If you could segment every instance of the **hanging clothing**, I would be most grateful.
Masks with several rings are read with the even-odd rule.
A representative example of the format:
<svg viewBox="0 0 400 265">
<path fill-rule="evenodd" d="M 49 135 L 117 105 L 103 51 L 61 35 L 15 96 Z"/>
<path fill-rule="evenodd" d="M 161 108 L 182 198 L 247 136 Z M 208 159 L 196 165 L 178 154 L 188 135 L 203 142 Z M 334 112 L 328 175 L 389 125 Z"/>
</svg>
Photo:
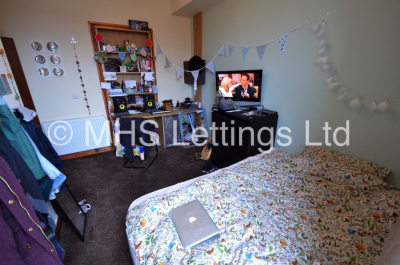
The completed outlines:
<svg viewBox="0 0 400 265">
<path fill-rule="evenodd" d="M 15 117 L 6 103 L 3 98 L 0 97 L 0 128 L 4 133 L 12 145 L 18 152 L 21 156 L 30 169 L 37 180 L 39 180 L 47 175 L 42 168 L 37 155 L 30 142 L 26 134 Z"/>
<path fill-rule="evenodd" d="M 37 147 L 42 155 L 50 162 L 60 171 L 62 167 L 62 163 L 61 159 L 51 144 L 49 140 L 40 127 L 32 121 L 27 122 L 25 119 L 26 115 L 21 114 L 19 109 L 14 113 L 23 129 L 25 130 Z"/>
<path fill-rule="evenodd" d="M 20 155 L 8 140 L 2 130 L 0 130 L 0 141 L 1 145 L 0 152 L 0 156 L 6 161 L 17 178 L 21 181 L 25 191 L 26 195 L 32 204 L 35 210 L 36 214 L 40 221 L 46 224 L 55 232 L 55 224 L 49 215 L 45 200 L 38 183 L 32 172 Z"/>
<path fill-rule="evenodd" d="M 22 119 L 27 122 L 29 122 L 33 120 L 37 115 L 38 114 L 34 111 L 22 106 L 16 108 L 21 115 L 22 115 Z"/>
<path fill-rule="evenodd" d="M 40 223 L 34 212 L 33 208 L 28 199 L 25 195 L 21 186 L 11 169 L 4 159 L 0 157 L 0 250 L 0 260 L 3 264 L 26 265 L 34 265 L 38 264 L 47 265 L 62 264 L 52 243 L 47 238 L 45 234 L 41 228 Z"/>
<path fill-rule="evenodd" d="M 49 195 L 49 199 L 52 200 L 56 198 L 56 193 L 58 193 L 60 188 L 62 184 L 65 180 L 66 176 L 62 173 L 52 164 L 42 155 L 28 134 L 27 136 L 39 159 L 42 168 L 46 173 L 49 178 L 53 180 L 53 185 Z"/>
</svg>

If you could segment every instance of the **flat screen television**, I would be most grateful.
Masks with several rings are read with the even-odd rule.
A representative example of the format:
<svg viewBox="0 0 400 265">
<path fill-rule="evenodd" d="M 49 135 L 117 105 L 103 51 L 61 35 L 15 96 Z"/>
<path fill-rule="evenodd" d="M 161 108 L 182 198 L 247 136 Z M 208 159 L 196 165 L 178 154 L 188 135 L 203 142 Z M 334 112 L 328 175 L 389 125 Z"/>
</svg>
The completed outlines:
<svg viewBox="0 0 400 265">
<path fill-rule="evenodd" d="M 217 93 L 220 89 L 224 98 L 230 98 L 235 101 L 261 102 L 262 82 L 262 70 L 237 70 L 233 71 L 216 71 L 216 89 Z"/>
</svg>

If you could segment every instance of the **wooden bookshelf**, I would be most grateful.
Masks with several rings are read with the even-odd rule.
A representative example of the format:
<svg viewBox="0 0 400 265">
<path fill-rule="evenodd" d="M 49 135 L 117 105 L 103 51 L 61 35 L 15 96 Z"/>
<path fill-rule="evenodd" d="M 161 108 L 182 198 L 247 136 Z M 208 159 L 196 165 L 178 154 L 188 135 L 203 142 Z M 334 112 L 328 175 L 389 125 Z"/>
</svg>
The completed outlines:
<svg viewBox="0 0 400 265">
<path fill-rule="evenodd" d="M 131 30 L 128 25 L 123 25 L 88 21 L 92 41 L 93 51 L 98 53 L 100 50 L 100 44 L 95 37 L 97 33 L 100 33 L 103 37 L 102 43 L 107 43 L 113 46 L 119 45 L 120 46 L 125 46 L 123 41 L 128 40 L 134 43 L 137 48 L 150 48 L 150 54 L 154 54 L 154 45 L 153 32 L 150 27 L 147 31 Z M 127 78 L 141 82 L 141 77 L 140 72 L 117 72 L 117 80 L 120 84 L 122 80 L 127 80 Z M 109 120 L 108 102 L 110 99 L 107 90 L 102 90 L 104 104 L 108 118 Z M 103 72 L 105 66 L 96 61 L 99 78 L 99 82 L 104 82 L 104 77 Z M 119 51 L 108 53 L 109 58 L 118 58 Z M 155 77 L 154 85 L 157 85 L 156 67 L 154 62 L 153 65 L 153 70 Z M 151 48 L 146 45 L 146 39 L 150 39 L 153 44 Z M 145 59 L 141 54 L 136 52 L 137 58 L 138 60 Z M 155 93 L 155 100 L 158 101 L 158 95 Z M 130 56 L 126 56 L 125 60 L 129 60 Z M 134 95 L 147 94 L 145 93 L 137 93 Z M 126 54 L 132 54 L 128 52 L 123 52 Z"/>
</svg>

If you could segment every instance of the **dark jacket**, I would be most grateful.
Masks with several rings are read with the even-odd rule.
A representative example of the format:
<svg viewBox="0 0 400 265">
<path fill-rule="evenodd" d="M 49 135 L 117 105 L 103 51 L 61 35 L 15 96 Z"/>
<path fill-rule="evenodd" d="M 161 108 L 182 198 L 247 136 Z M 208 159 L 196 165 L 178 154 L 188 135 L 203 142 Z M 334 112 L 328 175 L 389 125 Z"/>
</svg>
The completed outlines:
<svg viewBox="0 0 400 265">
<path fill-rule="evenodd" d="M 40 226 L 40 222 L 36 216 L 32 206 L 24 193 L 22 188 L 17 179 L 4 159 L 0 157 L 0 250 L 0 264 L 9 264 L 18 265 L 22 264 L 31 265 L 47 265 L 62 264 L 58 256 L 54 247 L 47 238 Z"/>
<path fill-rule="evenodd" d="M 39 126 L 32 121 L 28 122 L 24 120 L 22 115 L 16 110 L 14 113 L 22 127 L 25 131 L 30 137 L 43 156 L 59 170 L 63 169 L 62 168 L 62 163 L 61 159 L 57 153 L 47 137 Z"/>
<path fill-rule="evenodd" d="M 21 181 L 23 186 L 25 190 L 25 194 L 31 202 L 33 206 L 40 221 L 44 223 L 50 227 L 53 232 L 55 228 L 54 220 L 49 220 L 50 216 L 47 209 L 45 199 L 41 191 L 40 185 L 29 168 L 20 155 L 7 139 L 4 133 L 0 129 L 0 141 L 1 145 L 0 152 L 0 156 L 4 159 L 11 169 L 17 178 Z M 46 180 L 43 177 L 42 180 Z"/>
<path fill-rule="evenodd" d="M 242 98 L 241 91 L 244 91 L 245 90 L 242 85 L 239 85 L 234 89 L 235 93 L 233 96 L 235 98 Z M 249 93 L 249 98 L 253 98 L 255 93 L 257 92 L 255 88 L 253 87 L 248 86 L 247 91 L 248 95 Z"/>
<path fill-rule="evenodd" d="M 132 145 L 144 146 L 144 157 L 147 158 L 148 156 L 148 147 L 143 145 L 140 141 L 140 136 L 144 142 L 151 144 L 150 135 L 140 130 L 140 125 L 141 127 L 142 122 L 146 121 L 146 119 L 140 118 L 120 118 L 120 132 L 128 131 L 133 133 L 135 133 L 135 141 L 136 142 L 132 143 L 131 134 L 120 134 L 120 140 L 121 144 L 125 146 L 125 154 L 128 158 L 129 161 L 134 161 L 134 158 Z M 148 131 L 152 131 L 154 126 L 152 124 L 146 123 L 143 128 Z M 135 122 L 133 130 L 132 131 L 132 126 L 131 121 L 134 120 Z"/>
</svg>

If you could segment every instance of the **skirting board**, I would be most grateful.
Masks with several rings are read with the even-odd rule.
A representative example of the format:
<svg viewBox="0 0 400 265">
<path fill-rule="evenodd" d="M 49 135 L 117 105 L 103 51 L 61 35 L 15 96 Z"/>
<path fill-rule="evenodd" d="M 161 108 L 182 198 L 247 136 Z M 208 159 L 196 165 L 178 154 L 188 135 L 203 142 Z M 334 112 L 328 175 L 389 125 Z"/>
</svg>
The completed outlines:
<svg viewBox="0 0 400 265">
<path fill-rule="evenodd" d="M 81 152 L 64 155 L 63 155 L 59 157 L 63 160 L 66 160 L 75 158 L 82 157 L 95 154 L 111 151 L 115 150 L 115 147 L 113 146 L 108 146 L 110 147 L 105 147 L 103 148 L 90 150 Z"/>
</svg>

